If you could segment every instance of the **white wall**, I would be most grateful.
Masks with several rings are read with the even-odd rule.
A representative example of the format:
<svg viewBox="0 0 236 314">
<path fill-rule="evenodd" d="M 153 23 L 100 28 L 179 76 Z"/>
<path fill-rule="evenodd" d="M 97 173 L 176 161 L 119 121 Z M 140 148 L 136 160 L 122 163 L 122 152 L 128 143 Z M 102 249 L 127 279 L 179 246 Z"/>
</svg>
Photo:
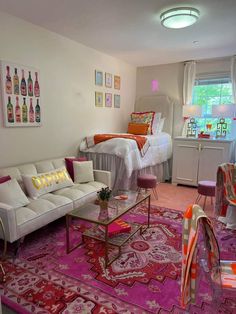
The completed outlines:
<svg viewBox="0 0 236 314">
<path fill-rule="evenodd" d="M 136 68 L 121 61 L 77 43 L 56 34 L 12 16 L 0 12 L 0 59 L 39 68 L 40 72 L 42 98 L 41 102 L 42 114 L 42 126 L 31 128 L 7 128 L 3 127 L 2 111 L 0 122 L 0 167 L 67 155 L 76 155 L 80 141 L 83 137 L 94 132 L 122 132 L 126 130 L 130 112 L 134 109 L 136 81 Z M 121 108 L 96 108 L 94 102 L 96 87 L 94 83 L 94 73 L 95 69 L 121 76 Z M 102 88 L 105 91 L 115 93 L 114 90 Z"/>
<path fill-rule="evenodd" d="M 175 121 L 176 135 L 181 133 L 182 128 L 183 124 L 182 113 L 183 97 L 182 93 L 183 85 L 184 62 L 176 63 L 154 66 L 140 67 L 137 70 L 137 86 L 136 99 L 142 96 L 159 94 L 162 95 L 167 95 L 173 99 L 174 99 L 176 104 L 175 109 Z M 230 58 L 212 59 L 197 61 L 196 68 L 196 75 L 205 75 L 211 73 L 225 73 L 230 72 Z M 159 90 L 152 93 L 151 87 L 151 83 L 153 79 L 158 80 L 159 86 Z"/>
</svg>

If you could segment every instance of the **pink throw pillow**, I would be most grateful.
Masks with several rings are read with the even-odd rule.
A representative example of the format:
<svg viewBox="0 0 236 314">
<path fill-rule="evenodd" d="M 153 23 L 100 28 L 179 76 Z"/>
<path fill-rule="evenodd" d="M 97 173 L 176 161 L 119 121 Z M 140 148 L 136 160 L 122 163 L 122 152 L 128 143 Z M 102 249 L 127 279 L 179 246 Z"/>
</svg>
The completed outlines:
<svg viewBox="0 0 236 314">
<path fill-rule="evenodd" d="M 8 174 L 7 176 L 0 177 L 0 184 L 4 183 L 12 179 L 11 178 Z"/>
<path fill-rule="evenodd" d="M 77 158 L 65 158 L 65 162 L 67 170 L 72 180 L 74 181 L 74 176 L 73 161 L 78 161 L 80 162 L 87 161 L 87 158 L 85 157 L 79 157 Z"/>
</svg>

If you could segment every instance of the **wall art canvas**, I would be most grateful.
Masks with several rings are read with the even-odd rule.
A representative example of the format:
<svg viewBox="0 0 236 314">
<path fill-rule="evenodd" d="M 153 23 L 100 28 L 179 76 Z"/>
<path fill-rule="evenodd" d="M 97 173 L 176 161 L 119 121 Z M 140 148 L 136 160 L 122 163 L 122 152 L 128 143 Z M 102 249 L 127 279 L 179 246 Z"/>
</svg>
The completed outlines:
<svg viewBox="0 0 236 314">
<path fill-rule="evenodd" d="M 105 106 L 108 107 L 112 107 L 112 94 L 110 93 L 106 93 L 105 96 Z"/>
<path fill-rule="evenodd" d="M 102 86 L 103 86 L 103 72 L 101 71 L 95 70 L 95 85 Z"/>
<path fill-rule="evenodd" d="M 1 61 L 0 63 L 1 71 L 0 69 L 1 89 L 1 100 L 3 111 L 4 125 L 7 127 L 33 127 L 41 125 L 41 86 L 39 70 L 30 66 L 26 66 L 6 61 Z"/>
<path fill-rule="evenodd" d="M 109 73 L 105 73 L 105 86 L 111 88 L 112 88 L 112 74 Z"/>
<path fill-rule="evenodd" d="M 116 108 L 120 108 L 120 95 L 115 94 L 114 97 L 114 107 Z"/>
<path fill-rule="evenodd" d="M 98 107 L 103 107 L 103 93 L 101 92 L 95 92 L 95 106 Z"/>
<path fill-rule="evenodd" d="M 120 90 L 120 79 L 121 81 L 120 77 L 121 76 L 114 75 L 114 88 Z"/>
</svg>

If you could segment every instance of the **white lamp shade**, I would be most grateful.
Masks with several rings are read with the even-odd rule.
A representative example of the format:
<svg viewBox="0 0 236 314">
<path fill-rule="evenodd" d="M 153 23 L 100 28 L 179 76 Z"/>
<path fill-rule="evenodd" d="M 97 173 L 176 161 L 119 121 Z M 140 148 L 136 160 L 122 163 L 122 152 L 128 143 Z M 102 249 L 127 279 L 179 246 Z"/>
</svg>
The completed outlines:
<svg viewBox="0 0 236 314">
<path fill-rule="evenodd" d="M 202 117 L 202 107 L 198 105 L 184 105 L 183 107 L 183 111 L 182 116 L 186 118 L 191 117 Z"/>
<path fill-rule="evenodd" d="M 212 117 L 222 118 L 231 117 L 235 117 L 236 113 L 236 105 L 234 104 L 228 104 L 224 105 L 213 105 L 212 108 Z"/>
</svg>

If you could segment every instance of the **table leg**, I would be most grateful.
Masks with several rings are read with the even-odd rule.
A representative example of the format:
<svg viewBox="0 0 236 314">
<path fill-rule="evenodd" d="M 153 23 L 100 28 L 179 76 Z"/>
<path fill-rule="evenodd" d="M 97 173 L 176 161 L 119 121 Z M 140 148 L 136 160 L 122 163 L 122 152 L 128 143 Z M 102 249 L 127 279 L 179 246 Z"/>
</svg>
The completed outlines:
<svg viewBox="0 0 236 314">
<path fill-rule="evenodd" d="M 151 200 L 151 196 L 149 194 L 148 201 L 148 229 L 150 225 L 150 208 L 151 210 L 150 204 Z"/>
<path fill-rule="evenodd" d="M 105 226 L 105 269 L 108 265 L 108 226 Z"/>
<path fill-rule="evenodd" d="M 82 241 L 75 245 L 76 246 L 70 247 L 70 225 L 72 217 L 70 215 L 66 215 L 66 250 L 67 254 L 68 254 L 80 246 L 84 243 L 84 239 L 82 234 Z"/>
</svg>

